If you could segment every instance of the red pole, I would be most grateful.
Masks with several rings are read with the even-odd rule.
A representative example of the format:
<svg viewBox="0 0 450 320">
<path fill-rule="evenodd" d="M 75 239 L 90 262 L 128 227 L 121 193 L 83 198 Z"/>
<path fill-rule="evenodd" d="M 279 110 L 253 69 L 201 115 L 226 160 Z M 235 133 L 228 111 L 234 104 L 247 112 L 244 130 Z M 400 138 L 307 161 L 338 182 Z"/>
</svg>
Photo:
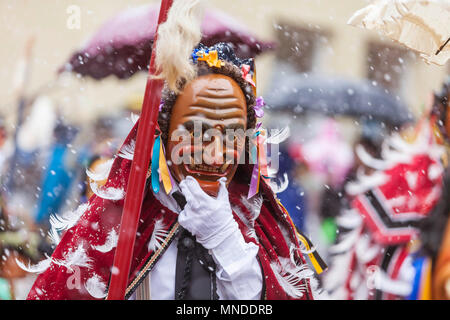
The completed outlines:
<svg viewBox="0 0 450 320">
<path fill-rule="evenodd" d="M 149 72 L 137 135 L 135 151 L 130 174 L 126 195 L 122 216 L 118 242 L 115 255 L 107 300 L 124 300 L 127 286 L 136 234 L 141 210 L 144 193 L 147 170 L 149 166 L 151 154 L 151 150 L 154 142 L 154 136 L 159 110 L 163 80 L 157 80 L 150 77 L 156 73 L 155 62 L 157 35 L 156 31 L 154 40 Z M 172 4 L 173 0 L 162 0 L 157 30 L 160 24 L 166 21 L 168 12 Z"/>
</svg>

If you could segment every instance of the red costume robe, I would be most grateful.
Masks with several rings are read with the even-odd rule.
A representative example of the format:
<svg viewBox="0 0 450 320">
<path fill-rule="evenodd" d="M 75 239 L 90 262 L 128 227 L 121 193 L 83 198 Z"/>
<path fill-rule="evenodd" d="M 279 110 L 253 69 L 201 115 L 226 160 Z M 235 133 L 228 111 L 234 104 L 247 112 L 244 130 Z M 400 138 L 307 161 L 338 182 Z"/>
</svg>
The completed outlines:
<svg viewBox="0 0 450 320">
<path fill-rule="evenodd" d="M 119 232 L 120 223 L 124 200 L 114 197 L 125 190 L 131 167 L 131 161 L 117 156 L 112 167 L 107 184 L 103 188 L 106 193 L 115 194 L 110 200 L 95 195 L 89 200 L 88 207 L 74 226 L 65 232 L 48 263 L 48 268 L 39 275 L 29 294 L 28 299 L 50 300 L 101 299 L 106 297 L 114 259 L 115 245 L 110 244 Z M 316 284 L 301 252 L 298 239 L 288 214 L 280 204 L 270 188 L 264 181 L 260 182 L 260 191 L 263 201 L 259 215 L 241 201 L 247 197 L 252 166 L 248 165 L 241 165 L 228 189 L 232 207 L 241 209 L 239 214 L 233 213 L 246 242 L 254 242 L 259 246 L 258 259 L 262 270 L 263 282 L 262 299 L 313 299 L 313 288 Z M 144 199 L 136 238 L 126 294 L 126 298 L 132 294 L 152 269 L 176 236 L 179 225 L 177 221 L 178 215 L 161 204 L 149 189 Z M 153 234 L 156 222 L 162 220 L 165 229 L 161 238 Z M 158 238 L 159 245 L 155 251 L 147 249 L 152 236 Z M 136 138 L 137 124 L 126 140 L 124 146 Z"/>
</svg>

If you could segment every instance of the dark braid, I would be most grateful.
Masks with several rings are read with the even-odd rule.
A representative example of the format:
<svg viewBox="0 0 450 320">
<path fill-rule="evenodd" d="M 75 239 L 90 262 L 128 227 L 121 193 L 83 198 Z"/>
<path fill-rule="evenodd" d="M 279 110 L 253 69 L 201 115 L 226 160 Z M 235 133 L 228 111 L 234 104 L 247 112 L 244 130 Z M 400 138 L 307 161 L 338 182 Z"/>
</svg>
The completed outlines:
<svg viewBox="0 0 450 320">
<path fill-rule="evenodd" d="M 241 70 L 229 62 L 225 61 L 225 65 L 221 68 L 209 67 L 205 61 L 198 61 L 198 70 L 197 75 L 200 76 L 208 74 L 219 74 L 230 77 L 232 79 L 238 84 L 245 96 L 247 107 L 247 129 L 253 129 L 256 125 L 256 117 L 254 109 L 256 99 L 252 87 L 242 76 Z M 178 96 L 172 91 L 165 87 L 162 94 L 163 105 L 160 113 L 159 114 L 158 123 L 162 133 L 162 139 L 164 144 L 167 145 L 169 138 L 168 136 L 172 109 L 176 102 Z M 179 88 L 181 90 L 185 87 L 186 83 L 184 81 Z"/>
</svg>

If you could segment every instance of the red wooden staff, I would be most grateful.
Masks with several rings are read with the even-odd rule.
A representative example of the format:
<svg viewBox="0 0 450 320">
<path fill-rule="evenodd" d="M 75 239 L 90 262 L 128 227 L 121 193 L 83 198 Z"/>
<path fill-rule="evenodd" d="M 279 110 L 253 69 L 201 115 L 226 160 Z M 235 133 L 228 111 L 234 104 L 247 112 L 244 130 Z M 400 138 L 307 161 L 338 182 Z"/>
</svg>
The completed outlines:
<svg viewBox="0 0 450 320">
<path fill-rule="evenodd" d="M 143 200 L 147 170 L 150 162 L 151 152 L 154 141 L 154 136 L 159 110 L 163 80 L 158 80 L 151 78 L 156 72 L 155 63 L 157 35 L 156 30 L 150 64 L 149 72 L 138 130 L 135 151 L 130 174 L 129 181 L 133 182 L 128 184 L 122 216 L 118 242 L 116 250 L 107 300 L 123 300 L 128 282 L 135 239 Z M 166 21 L 168 12 L 174 0 L 162 0 L 157 29 L 158 30 L 160 24 Z"/>
</svg>

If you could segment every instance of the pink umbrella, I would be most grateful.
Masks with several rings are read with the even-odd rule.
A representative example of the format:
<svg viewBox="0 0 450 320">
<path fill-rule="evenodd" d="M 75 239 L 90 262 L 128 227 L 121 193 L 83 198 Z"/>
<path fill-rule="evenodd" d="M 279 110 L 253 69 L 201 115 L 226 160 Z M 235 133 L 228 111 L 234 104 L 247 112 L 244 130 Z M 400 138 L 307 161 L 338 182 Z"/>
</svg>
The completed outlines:
<svg viewBox="0 0 450 320">
<path fill-rule="evenodd" d="M 152 47 L 159 11 L 159 4 L 152 4 L 129 9 L 117 15 L 103 25 L 86 44 L 82 49 L 73 54 L 69 61 L 58 72 L 70 71 L 100 79 L 113 74 L 121 79 L 130 78 L 135 72 L 148 70 Z M 203 36 L 202 41 L 205 45 L 210 46 L 218 42 L 229 42 L 233 45 L 238 56 L 242 58 L 254 57 L 258 54 L 275 47 L 274 43 L 260 41 L 251 33 L 247 27 L 230 16 L 216 10 L 206 9 L 202 25 Z"/>
</svg>

